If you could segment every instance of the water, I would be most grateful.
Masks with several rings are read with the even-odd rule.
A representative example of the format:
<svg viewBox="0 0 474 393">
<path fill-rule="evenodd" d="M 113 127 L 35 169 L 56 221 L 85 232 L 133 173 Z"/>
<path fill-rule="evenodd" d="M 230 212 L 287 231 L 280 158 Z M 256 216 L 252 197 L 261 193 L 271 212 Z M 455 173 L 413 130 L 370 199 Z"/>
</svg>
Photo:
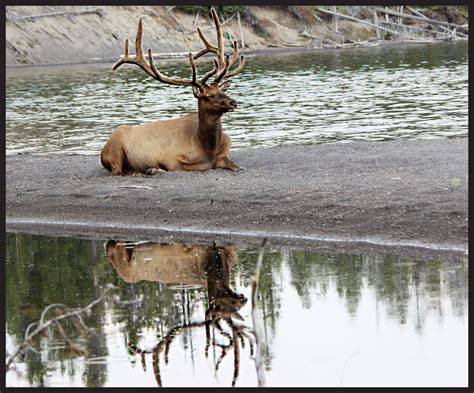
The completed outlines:
<svg viewBox="0 0 474 393">
<path fill-rule="evenodd" d="M 230 134 L 234 149 L 295 143 L 306 144 L 359 140 L 378 141 L 399 138 L 445 138 L 468 136 L 468 42 L 407 46 L 358 48 L 345 50 L 328 50 L 305 54 L 292 54 L 250 57 L 243 71 L 233 78 L 233 84 L 227 93 L 239 103 L 237 111 L 224 116 L 224 130 Z M 196 110 L 197 106 L 190 88 L 164 85 L 150 78 L 136 66 L 126 65 L 113 73 L 108 64 L 7 69 L 6 108 L 6 154 L 31 153 L 74 152 L 84 154 L 98 154 L 114 127 L 123 124 L 137 124 L 160 118 L 174 117 Z M 190 70 L 186 60 L 158 61 L 159 66 L 166 74 L 189 78 Z M 197 64 L 201 75 L 211 64 L 205 62 Z"/>
<path fill-rule="evenodd" d="M 318 253 L 290 248 L 270 248 L 266 249 L 260 274 L 258 304 L 259 320 L 268 349 L 264 359 L 267 386 L 468 386 L 468 260 L 462 257 L 457 260 L 414 260 L 386 254 L 359 255 Z M 101 289 L 109 282 L 116 286 L 115 294 L 131 303 L 123 304 L 108 301 L 97 306 L 83 321 L 96 332 L 85 337 L 72 322 L 62 324 L 65 335 L 87 351 L 86 357 L 72 357 L 65 353 L 65 341 L 56 328 L 53 335 L 34 342 L 38 353 L 30 352 L 16 363 L 16 370 L 6 373 L 6 386 L 143 386 L 156 387 L 151 354 L 145 355 L 146 372 L 142 369 L 141 358 L 127 350 L 126 341 L 142 349 L 151 349 L 176 326 L 204 320 L 213 291 L 205 288 L 206 278 L 181 261 L 185 258 L 212 249 L 210 244 L 192 248 L 176 245 L 170 253 L 170 245 L 125 243 L 128 249 L 110 241 L 107 255 L 102 241 L 8 233 L 6 241 L 6 350 L 11 353 L 23 338 L 27 325 L 38 319 L 46 306 L 53 303 L 63 303 L 71 307 L 83 306 L 100 296 Z M 206 336 L 204 326 L 198 327 L 179 333 L 171 344 L 167 366 L 161 353 L 161 378 L 163 386 L 231 386 L 234 370 L 234 356 L 232 348 L 222 361 L 218 371 L 213 371 L 222 349 L 211 344 L 208 357 L 204 355 Z M 251 282 L 257 259 L 257 249 L 238 249 L 228 246 L 224 253 L 230 266 L 216 280 L 227 277 L 232 290 L 250 300 L 235 307 L 244 320 L 238 322 L 252 329 Z M 249 343 L 240 351 L 239 372 L 235 386 L 257 386 L 257 380 L 254 361 L 249 357 Z M 210 329 L 215 339 L 224 346 L 229 340 L 216 329 Z M 129 263 L 127 249 L 134 253 Z M 180 277 L 172 284 L 174 273 Z M 56 315 L 52 309 L 46 318 Z"/>
</svg>

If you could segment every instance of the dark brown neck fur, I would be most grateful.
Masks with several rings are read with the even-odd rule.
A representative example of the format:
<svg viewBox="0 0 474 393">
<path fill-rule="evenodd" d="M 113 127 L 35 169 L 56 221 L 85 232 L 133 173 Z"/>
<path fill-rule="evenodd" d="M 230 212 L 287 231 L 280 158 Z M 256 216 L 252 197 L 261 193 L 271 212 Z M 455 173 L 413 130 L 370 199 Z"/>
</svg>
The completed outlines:
<svg viewBox="0 0 474 393">
<path fill-rule="evenodd" d="M 199 106 L 199 124 L 198 137 L 204 149 L 209 152 L 214 152 L 218 148 L 221 138 L 222 131 L 221 118 L 222 114 L 211 114 L 201 109 L 201 105 L 197 105 Z"/>
</svg>

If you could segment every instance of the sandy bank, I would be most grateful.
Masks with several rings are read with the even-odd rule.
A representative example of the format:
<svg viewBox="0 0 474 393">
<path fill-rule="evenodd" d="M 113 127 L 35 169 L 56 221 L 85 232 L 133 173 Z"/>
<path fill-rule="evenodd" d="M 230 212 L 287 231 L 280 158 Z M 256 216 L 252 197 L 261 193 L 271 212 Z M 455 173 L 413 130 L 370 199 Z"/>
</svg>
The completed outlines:
<svg viewBox="0 0 474 393">
<path fill-rule="evenodd" d="M 411 254 L 430 252 L 441 253 L 453 251 L 463 254 L 467 250 L 468 234 L 468 147 L 467 138 L 446 140 L 402 140 L 383 142 L 364 142 L 251 149 L 231 152 L 231 158 L 247 170 L 234 173 L 223 170 L 211 170 L 204 172 L 171 172 L 153 177 L 111 177 L 101 166 L 97 156 L 57 155 L 19 155 L 6 157 L 6 205 L 7 229 L 39 233 L 64 234 L 87 237 L 159 240 L 214 240 L 258 244 L 262 235 L 268 235 L 273 243 L 287 243 L 348 250 L 368 250 L 376 248 L 409 249 Z"/>
<path fill-rule="evenodd" d="M 190 51 L 196 52 L 203 48 L 195 27 L 200 26 L 213 42 L 215 33 L 211 19 L 202 10 L 196 20 L 196 12 L 187 13 L 174 7 L 170 12 L 165 6 L 7 6 L 6 11 L 6 66 L 61 64 L 76 64 L 99 62 L 114 62 L 123 52 L 124 38 L 135 39 L 138 18 L 143 17 L 144 25 L 143 45 L 153 49 L 153 53 L 165 55 L 172 53 L 186 54 Z M 339 18 L 336 32 L 333 17 L 324 13 L 317 17 L 317 6 L 252 6 L 239 8 L 239 19 L 233 10 L 223 26 L 225 37 L 239 40 L 250 53 L 264 49 L 280 48 L 289 51 L 295 48 L 321 48 L 342 46 L 361 41 L 384 40 L 384 34 L 378 34 L 373 27 L 350 20 Z M 371 20 L 373 12 L 365 7 L 349 7 L 348 12 Z M 460 10 L 450 9 L 452 22 L 465 23 L 467 19 Z M 449 16 L 442 9 L 435 12 L 426 9 L 430 18 L 445 21 Z M 424 24 L 407 18 L 406 26 L 428 28 Z M 427 38 L 403 36 L 403 41 L 410 39 L 425 41 L 434 36 L 430 33 Z"/>
</svg>

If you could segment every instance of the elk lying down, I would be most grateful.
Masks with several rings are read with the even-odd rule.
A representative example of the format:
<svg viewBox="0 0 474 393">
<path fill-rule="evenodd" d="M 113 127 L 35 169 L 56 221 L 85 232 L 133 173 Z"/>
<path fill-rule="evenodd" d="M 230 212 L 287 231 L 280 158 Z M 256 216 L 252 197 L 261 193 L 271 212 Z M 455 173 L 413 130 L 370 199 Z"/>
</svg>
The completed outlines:
<svg viewBox="0 0 474 393">
<path fill-rule="evenodd" d="M 135 44 L 136 55 L 130 56 L 128 52 L 128 38 L 125 42 L 125 55 L 114 64 L 113 70 L 126 63 L 136 64 L 153 78 L 165 84 L 191 86 L 194 95 L 198 100 L 198 111 L 176 118 L 161 120 L 134 126 L 123 125 L 116 128 L 101 151 L 101 164 L 114 175 L 120 175 L 142 173 L 153 175 L 161 171 L 185 170 L 190 171 L 202 171 L 219 168 L 236 170 L 240 168 L 228 158 L 231 145 L 230 139 L 222 130 L 221 118 L 224 113 L 235 110 L 237 103 L 225 94 L 231 82 L 229 78 L 240 72 L 245 63 L 244 55 L 240 55 L 239 66 L 232 71 L 229 69 L 238 61 L 239 53 L 237 42 L 233 42 L 233 57 L 231 61 L 228 54 L 224 57 L 224 41 L 221 26 L 215 10 L 210 9 L 217 32 L 217 46 L 211 45 L 198 27 L 198 34 L 206 47 L 194 55 L 190 51 L 189 60 L 192 71 L 192 79 L 181 79 L 164 76 L 155 66 L 151 49 L 148 49 L 148 63 L 145 59 L 142 47 L 142 20 L 139 21 Z M 209 52 L 216 54 L 214 60 L 214 68 L 198 79 L 195 60 Z M 206 81 L 213 76 L 213 80 L 209 85 Z"/>
<path fill-rule="evenodd" d="M 108 241 L 105 246 L 108 257 L 114 267 L 123 280 L 129 283 L 134 283 L 140 281 L 156 281 L 168 284 L 177 284 L 196 285 L 207 288 L 209 301 L 208 315 L 224 317 L 223 315 L 231 316 L 242 319 L 238 312 L 241 307 L 246 304 L 247 299 L 230 288 L 230 267 L 236 262 L 237 256 L 235 248 L 231 246 L 224 246 L 220 247 L 199 245 L 144 243 L 136 245 L 128 245 L 122 242 Z"/>
</svg>

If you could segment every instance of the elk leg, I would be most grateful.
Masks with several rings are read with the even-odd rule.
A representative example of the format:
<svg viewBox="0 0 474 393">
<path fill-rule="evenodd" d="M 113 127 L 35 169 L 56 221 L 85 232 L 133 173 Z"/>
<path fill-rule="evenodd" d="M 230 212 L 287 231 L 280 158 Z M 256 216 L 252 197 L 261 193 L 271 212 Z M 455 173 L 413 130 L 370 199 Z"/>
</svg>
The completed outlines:
<svg viewBox="0 0 474 393">
<path fill-rule="evenodd" d="M 240 169 L 239 166 L 232 162 L 228 157 L 230 150 L 231 146 L 231 142 L 229 137 L 226 133 L 222 135 L 222 140 L 220 148 L 214 169 L 220 168 L 227 169 L 234 171 L 238 171 Z"/>
<path fill-rule="evenodd" d="M 229 159 L 226 157 L 220 157 L 217 161 L 215 165 L 215 169 L 219 168 L 232 170 L 233 171 L 238 171 L 244 168 L 241 168 Z"/>
<path fill-rule="evenodd" d="M 122 146 L 114 141 L 109 141 L 104 147 L 101 153 L 101 161 L 104 167 L 110 171 L 112 176 L 124 175 L 123 170 L 124 165 L 126 157 L 125 151 L 124 151 Z"/>
<path fill-rule="evenodd" d="M 203 161 L 195 163 L 181 163 L 182 169 L 188 171 L 205 171 L 212 168 L 208 160 L 204 161 Z"/>
<path fill-rule="evenodd" d="M 148 168 L 145 172 L 146 175 L 150 175 L 152 176 L 157 174 L 161 172 L 167 172 L 167 171 L 160 168 Z"/>
</svg>

